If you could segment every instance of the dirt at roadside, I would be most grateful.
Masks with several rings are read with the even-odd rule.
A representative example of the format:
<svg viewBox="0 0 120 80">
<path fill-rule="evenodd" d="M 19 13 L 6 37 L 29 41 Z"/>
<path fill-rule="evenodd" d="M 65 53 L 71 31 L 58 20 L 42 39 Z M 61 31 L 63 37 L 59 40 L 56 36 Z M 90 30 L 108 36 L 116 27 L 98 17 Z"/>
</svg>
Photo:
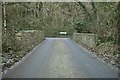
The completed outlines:
<svg viewBox="0 0 120 80">
<path fill-rule="evenodd" d="M 118 67 L 119 69 L 120 67 L 119 63 L 120 65 L 120 55 L 118 54 L 118 50 L 116 49 L 118 49 L 116 45 L 113 44 L 113 42 L 106 42 L 108 43 L 103 43 L 99 45 L 94 48 L 91 48 L 84 44 L 80 44 L 88 50 L 92 52 L 92 53 L 96 55 L 103 60 L 108 63 L 113 65 L 114 66 Z"/>
</svg>

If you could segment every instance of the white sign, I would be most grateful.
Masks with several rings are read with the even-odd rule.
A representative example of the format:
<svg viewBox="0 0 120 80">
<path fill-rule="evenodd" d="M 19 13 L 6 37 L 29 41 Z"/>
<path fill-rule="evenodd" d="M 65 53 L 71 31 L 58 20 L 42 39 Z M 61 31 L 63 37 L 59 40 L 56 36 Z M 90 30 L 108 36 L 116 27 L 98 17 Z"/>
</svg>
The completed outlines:
<svg viewBox="0 0 120 80">
<path fill-rule="evenodd" d="M 68 33 L 66 32 L 60 32 L 60 34 L 65 35 Z"/>
</svg>

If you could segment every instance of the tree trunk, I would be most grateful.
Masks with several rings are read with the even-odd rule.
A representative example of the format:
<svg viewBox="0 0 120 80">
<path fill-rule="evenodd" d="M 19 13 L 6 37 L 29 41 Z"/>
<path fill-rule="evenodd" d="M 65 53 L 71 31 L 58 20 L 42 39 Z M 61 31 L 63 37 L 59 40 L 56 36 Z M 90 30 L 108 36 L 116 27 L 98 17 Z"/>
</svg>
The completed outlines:
<svg viewBox="0 0 120 80">
<path fill-rule="evenodd" d="M 81 6 L 86 16 L 87 21 L 88 20 L 91 20 L 91 15 L 86 8 L 86 6 L 81 2 L 76 2 L 80 5 L 78 6 Z"/>
<path fill-rule="evenodd" d="M 1 56 L 2 48 L 2 2 L 0 2 L 0 54 Z"/>
<path fill-rule="evenodd" d="M 120 53 L 120 2 L 118 2 L 117 9 L 117 26 L 118 30 L 117 28 L 118 32 L 117 30 L 118 38 L 117 43 L 119 47 L 119 49 L 118 49 Z"/>
</svg>

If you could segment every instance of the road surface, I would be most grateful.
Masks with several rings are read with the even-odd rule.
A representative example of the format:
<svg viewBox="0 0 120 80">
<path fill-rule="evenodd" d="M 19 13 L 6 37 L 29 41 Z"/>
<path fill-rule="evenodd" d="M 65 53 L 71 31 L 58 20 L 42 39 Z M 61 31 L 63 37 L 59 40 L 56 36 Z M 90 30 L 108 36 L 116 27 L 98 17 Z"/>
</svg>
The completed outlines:
<svg viewBox="0 0 120 80">
<path fill-rule="evenodd" d="M 68 38 L 45 38 L 47 39 L 34 50 L 27 58 L 15 67 L 9 71 L 5 74 L 4 73 L 3 78 L 116 78 L 118 77 L 118 73 L 117 70 L 112 67 L 112 66 L 105 63 L 101 60 L 96 57 L 82 47 L 77 44 L 73 41 Z"/>
</svg>

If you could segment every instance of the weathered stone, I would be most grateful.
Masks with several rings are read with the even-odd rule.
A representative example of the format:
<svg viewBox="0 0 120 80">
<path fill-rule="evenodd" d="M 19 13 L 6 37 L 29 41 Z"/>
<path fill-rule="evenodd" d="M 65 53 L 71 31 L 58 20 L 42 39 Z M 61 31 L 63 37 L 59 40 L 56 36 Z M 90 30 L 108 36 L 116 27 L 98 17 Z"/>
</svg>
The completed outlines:
<svg viewBox="0 0 120 80">
<path fill-rule="evenodd" d="M 97 44 L 97 35 L 96 34 L 82 33 L 74 33 L 73 36 L 73 40 L 81 44 L 88 46 L 88 47 L 93 49 Z"/>
</svg>

